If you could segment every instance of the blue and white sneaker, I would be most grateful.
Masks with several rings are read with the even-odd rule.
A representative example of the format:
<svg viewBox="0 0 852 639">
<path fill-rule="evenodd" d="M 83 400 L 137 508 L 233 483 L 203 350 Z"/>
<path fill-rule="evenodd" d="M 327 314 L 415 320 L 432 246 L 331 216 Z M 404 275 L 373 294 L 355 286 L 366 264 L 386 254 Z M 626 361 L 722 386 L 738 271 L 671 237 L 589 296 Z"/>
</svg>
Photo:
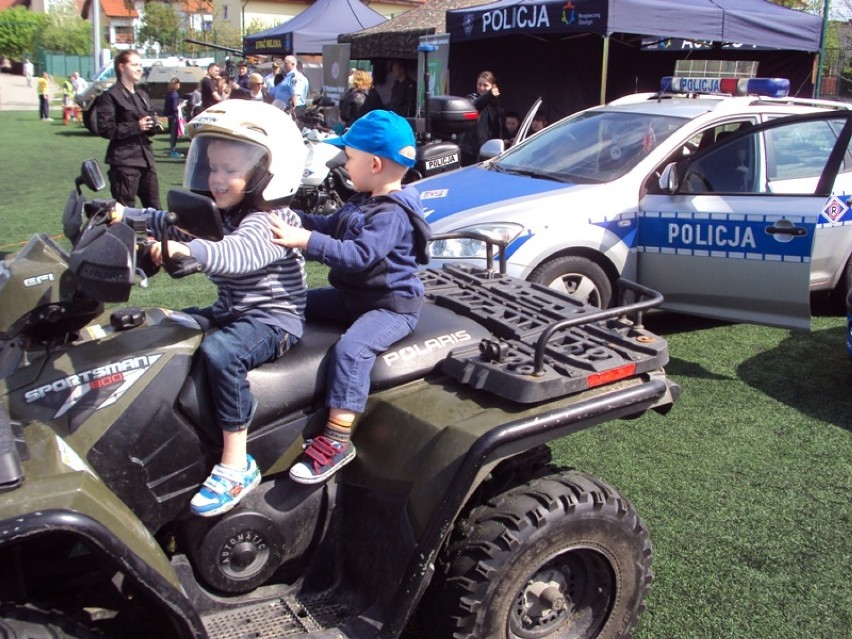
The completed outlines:
<svg viewBox="0 0 852 639">
<path fill-rule="evenodd" d="M 233 508 L 254 488 L 259 484 L 261 477 L 258 467 L 252 456 L 247 455 L 247 470 L 239 471 L 228 468 L 219 464 L 215 465 L 211 473 L 198 492 L 191 501 L 191 510 L 194 514 L 205 517 L 211 517 L 227 512 Z"/>
<path fill-rule="evenodd" d="M 293 481 L 304 484 L 316 484 L 324 481 L 354 458 L 356 453 L 355 448 L 349 441 L 342 442 L 323 436 L 318 436 L 308 442 L 300 460 L 291 469 L 289 474 Z"/>
</svg>

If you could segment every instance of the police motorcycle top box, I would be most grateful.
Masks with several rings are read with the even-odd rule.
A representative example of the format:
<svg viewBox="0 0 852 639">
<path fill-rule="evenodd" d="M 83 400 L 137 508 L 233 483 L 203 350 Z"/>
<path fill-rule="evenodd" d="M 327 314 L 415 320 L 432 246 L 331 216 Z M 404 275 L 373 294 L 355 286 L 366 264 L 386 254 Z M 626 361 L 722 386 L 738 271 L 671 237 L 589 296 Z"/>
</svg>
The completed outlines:
<svg viewBox="0 0 852 639">
<path fill-rule="evenodd" d="M 247 445 L 262 471 L 264 481 L 231 512 L 216 518 L 191 517 L 188 502 L 219 455 L 221 432 L 213 419 L 209 389 L 194 356 L 205 334 L 188 315 L 162 308 L 124 306 L 133 287 L 157 270 L 143 259 L 150 244 L 145 228 L 110 222 L 113 201 L 84 199 L 80 187 L 103 188 L 103 178 L 95 161 L 85 161 L 62 220 L 72 251 L 40 232 L 0 266 L 0 563 L 0 626 L 5 636 L 130 637 L 398 637 L 415 613 L 424 613 L 428 637 L 625 636 L 638 622 L 652 578 L 648 530 L 627 498 L 601 479 L 551 463 L 547 443 L 608 420 L 669 409 L 679 391 L 662 369 L 668 358 L 667 342 L 642 327 L 642 313 L 661 301 L 656 293 L 623 281 L 626 305 L 604 311 L 584 306 L 553 290 L 510 278 L 496 269 L 446 268 L 422 271 L 427 297 L 417 330 L 376 361 L 370 401 L 354 435 L 358 457 L 326 484 L 307 486 L 290 482 L 287 472 L 308 438 L 325 424 L 324 384 L 328 355 L 343 327 L 308 324 L 302 341 L 283 358 L 250 372 L 249 381 L 259 404 Z M 172 190 L 167 223 L 207 240 L 222 237 L 221 219 L 209 197 Z M 175 278 L 198 271 L 192 260 L 175 261 L 165 251 L 164 267 Z"/>
</svg>

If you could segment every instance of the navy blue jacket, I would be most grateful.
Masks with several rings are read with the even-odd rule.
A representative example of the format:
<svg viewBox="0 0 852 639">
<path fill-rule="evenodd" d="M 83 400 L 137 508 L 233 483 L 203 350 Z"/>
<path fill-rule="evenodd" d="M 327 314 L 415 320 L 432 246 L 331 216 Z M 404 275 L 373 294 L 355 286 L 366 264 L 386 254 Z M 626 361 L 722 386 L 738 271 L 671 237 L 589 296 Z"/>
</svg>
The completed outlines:
<svg viewBox="0 0 852 639">
<path fill-rule="evenodd" d="M 424 217 L 418 191 L 411 187 L 386 195 L 374 197 L 366 193 L 357 193 L 338 211 L 330 216 L 301 214 L 304 227 L 312 232 L 305 254 L 306 258 L 321 262 L 330 267 L 329 282 L 343 292 L 347 305 L 352 312 L 362 313 L 375 308 L 382 308 L 402 313 L 418 312 L 423 302 L 424 288 L 417 274 L 419 264 L 428 264 L 428 246 L 431 230 Z"/>
</svg>

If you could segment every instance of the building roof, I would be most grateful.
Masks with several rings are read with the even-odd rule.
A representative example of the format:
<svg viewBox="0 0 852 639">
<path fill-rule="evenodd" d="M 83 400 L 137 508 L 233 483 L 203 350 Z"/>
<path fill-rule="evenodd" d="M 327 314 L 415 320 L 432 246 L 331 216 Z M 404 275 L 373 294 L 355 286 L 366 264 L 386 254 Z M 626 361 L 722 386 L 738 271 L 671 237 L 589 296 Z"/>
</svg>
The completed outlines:
<svg viewBox="0 0 852 639">
<path fill-rule="evenodd" d="M 410 10 L 388 21 L 361 31 L 343 34 L 338 37 L 338 42 L 351 44 L 350 55 L 352 59 L 395 58 L 416 59 L 420 36 L 445 32 L 446 11 L 456 9 L 485 4 L 492 0 L 428 0 L 424 5 Z"/>
<path fill-rule="evenodd" d="M 109 17 L 123 17 L 134 18 L 139 17 L 139 15 L 132 3 L 127 3 L 123 0 L 100 0 L 101 7 L 104 14 Z"/>
</svg>

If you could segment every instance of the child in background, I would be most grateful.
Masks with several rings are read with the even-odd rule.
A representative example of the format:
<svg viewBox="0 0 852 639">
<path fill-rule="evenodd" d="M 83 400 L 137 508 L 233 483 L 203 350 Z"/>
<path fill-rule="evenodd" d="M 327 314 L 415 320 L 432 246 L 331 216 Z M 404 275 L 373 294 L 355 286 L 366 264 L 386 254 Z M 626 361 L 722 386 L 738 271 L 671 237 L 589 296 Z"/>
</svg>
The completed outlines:
<svg viewBox="0 0 852 639">
<path fill-rule="evenodd" d="M 163 115 L 168 117 L 170 138 L 170 157 L 175 158 L 184 158 L 183 154 L 177 151 L 176 146 L 177 140 L 180 133 L 180 126 L 181 122 L 180 113 L 180 80 L 176 77 L 171 77 L 165 97 Z"/>
<path fill-rule="evenodd" d="M 342 137 L 325 141 L 345 148 L 347 169 L 358 192 L 338 211 L 330 216 L 301 214 L 303 228 L 272 217 L 273 243 L 302 250 L 308 259 L 314 259 L 330 267 L 329 280 L 332 286 L 307 291 L 306 319 L 344 322 L 349 326 L 334 348 L 334 361 L 329 367 L 327 402 L 329 416 L 323 433 L 310 441 L 300 460 L 291 468 L 290 477 L 296 482 L 308 484 L 322 482 L 355 457 L 355 449 L 350 440 L 355 417 L 364 411 L 370 386 L 370 374 L 377 355 L 412 332 L 418 320 L 425 290 L 417 274 L 419 264 L 428 263 L 427 245 L 431 234 L 417 192 L 413 187 L 402 189 L 401 181 L 408 168 L 415 165 L 415 138 L 406 119 L 387 110 L 374 110 L 359 118 Z"/>
<path fill-rule="evenodd" d="M 261 102 L 234 100 L 213 105 L 204 111 L 204 116 L 188 123 L 191 142 L 183 186 L 212 196 L 222 215 L 225 237 L 217 242 L 198 240 L 173 227 L 168 246 L 170 256 L 188 255 L 196 259 L 218 290 L 218 298 L 211 307 L 185 309 L 205 328 L 219 329 L 205 334 L 200 350 L 212 391 L 216 418 L 223 433 L 222 457 L 191 502 L 191 512 L 206 518 L 228 512 L 260 482 L 261 475 L 255 460 L 247 452 L 247 432 L 257 407 L 247 379 L 248 371 L 281 356 L 302 337 L 306 284 L 303 258 L 300 252 L 274 245 L 268 222 L 270 216 L 284 224 L 300 224 L 298 216 L 288 208 L 273 208 L 273 203 L 288 202 L 300 184 L 307 152 L 300 133 L 291 119 L 275 108 Z M 152 209 L 123 209 L 117 206 L 116 217 L 144 218 L 153 236 L 162 238 L 166 212 Z M 155 263 L 162 263 L 159 243 L 151 251 Z"/>
</svg>

